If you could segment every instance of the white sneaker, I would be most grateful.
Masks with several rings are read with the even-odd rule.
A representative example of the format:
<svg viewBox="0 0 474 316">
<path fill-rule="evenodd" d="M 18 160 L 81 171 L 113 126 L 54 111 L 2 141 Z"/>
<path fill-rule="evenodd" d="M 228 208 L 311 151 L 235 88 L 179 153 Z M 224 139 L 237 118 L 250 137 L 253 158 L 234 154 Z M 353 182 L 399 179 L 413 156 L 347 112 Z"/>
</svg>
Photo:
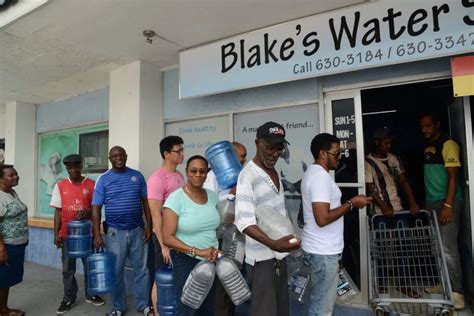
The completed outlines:
<svg viewBox="0 0 474 316">
<path fill-rule="evenodd" d="M 455 310 L 461 310 L 465 308 L 465 299 L 463 294 L 457 292 L 453 292 L 453 296 L 454 306 Z"/>
</svg>

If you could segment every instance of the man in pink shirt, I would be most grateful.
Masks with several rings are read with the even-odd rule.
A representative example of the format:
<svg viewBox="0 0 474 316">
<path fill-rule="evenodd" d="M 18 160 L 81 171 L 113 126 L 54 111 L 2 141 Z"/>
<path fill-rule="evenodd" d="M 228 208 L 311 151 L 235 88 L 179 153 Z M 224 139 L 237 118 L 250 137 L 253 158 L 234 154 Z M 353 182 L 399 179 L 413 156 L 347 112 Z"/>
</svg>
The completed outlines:
<svg viewBox="0 0 474 316">
<path fill-rule="evenodd" d="M 163 263 L 170 264 L 170 249 L 163 244 L 162 231 L 162 207 L 169 195 L 171 193 L 184 185 L 184 178 L 179 171 L 176 170 L 177 166 L 183 162 L 184 158 L 184 151 L 182 138 L 178 136 L 167 136 L 160 141 L 160 153 L 163 159 L 163 163 L 161 167 L 154 172 L 150 177 L 147 184 L 148 197 L 148 201 L 151 213 L 153 223 L 155 252 L 155 268 L 158 269 Z M 157 291 L 156 284 L 154 283 L 151 294 L 153 306 L 156 313 L 158 313 L 157 304 Z"/>
</svg>

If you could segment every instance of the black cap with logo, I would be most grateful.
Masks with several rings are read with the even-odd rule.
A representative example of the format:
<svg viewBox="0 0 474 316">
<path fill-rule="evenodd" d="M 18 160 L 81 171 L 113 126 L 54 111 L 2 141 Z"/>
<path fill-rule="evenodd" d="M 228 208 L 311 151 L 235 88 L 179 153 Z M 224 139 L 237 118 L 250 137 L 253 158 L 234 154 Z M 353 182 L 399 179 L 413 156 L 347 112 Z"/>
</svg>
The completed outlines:
<svg viewBox="0 0 474 316">
<path fill-rule="evenodd" d="M 265 123 L 259 127 L 258 126 L 256 138 L 257 137 L 259 139 L 263 139 L 270 144 L 277 144 L 281 143 L 288 144 L 290 143 L 285 139 L 286 134 L 285 130 L 283 126 L 277 123 L 273 122 L 270 121 Z"/>
</svg>

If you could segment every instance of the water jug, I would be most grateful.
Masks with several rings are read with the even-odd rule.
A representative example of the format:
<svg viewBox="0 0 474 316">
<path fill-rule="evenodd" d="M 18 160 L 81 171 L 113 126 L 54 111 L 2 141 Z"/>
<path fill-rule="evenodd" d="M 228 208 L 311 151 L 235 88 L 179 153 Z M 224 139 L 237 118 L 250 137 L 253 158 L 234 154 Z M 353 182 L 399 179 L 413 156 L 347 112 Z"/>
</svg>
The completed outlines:
<svg viewBox="0 0 474 316">
<path fill-rule="evenodd" d="M 111 293 L 115 285 L 115 256 L 113 253 L 100 250 L 101 252 L 91 254 L 87 259 L 88 277 L 88 294 L 93 295 Z"/>
<path fill-rule="evenodd" d="M 216 263 L 216 272 L 219 279 L 222 285 L 226 291 L 232 301 L 234 305 L 239 305 L 250 299 L 251 293 L 249 288 L 246 282 L 240 272 L 239 269 L 231 259 L 221 256 Z"/>
<path fill-rule="evenodd" d="M 157 285 L 158 295 L 158 299 L 157 303 L 158 311 L 161 316 L 171 316 L 176 314 L 176 306 L 177 302 L 176 297 L 176 290 L 173 281 L 173 271 L 172 266 L 168 265 L 164 265 L 156 271 L 155 276 L 155 280 Z"/>
<path fill-rule="evenodd" d="M 217 230 L 217 235 L 218 239 L 222 239 L 224 233 L 226 229 L 233 225 L 233 224 L 235 220 L 235 203 L 236 202 L 225 199 L 225 200 L 220 202 L 217 204 L 217 208 L 219 212 L 221 220 L 221 223 Z"/>
<path fill-rule="evenodd" d="M 255 211 L 258 227 L 264 232 L 271 238 L 275 240 L 279 239 L 285 236 L 294 234 L 294 230 L 290 218 L 286 216 L 281 214 L 277 211 L 270 207 L 265 205 L 256 208 Z M 276 259 L 282 259 L 288 255 L 288 253 L 281 253 L 273 251 Z"/>
<path fill-rule="evenodd" d="M 232 260 L 240 269 L 243 264 L 245 253 L 245 236 L 241 233 L 239 231 L 235 225 L 227 226 L 224 231 L 222 239 L 222 250 L 225 257 Z"/>
<path fill-rule="evenodd" d="M 210 262 L 206 260 L 203 260 L 197 264 L 191 272 L 188 277 L 183 288 L 181 299 L 182 303 L 194 309 L 198 309 L 207 296 L 211 288 L 212 288 L 215 276 L 215 264 Z"/>
<path fill-rule="evenodd" d="M 76 258 L 85 257 L 89 256 L 92 252 L 92 225 L 91 221 L 87 220 L 72 220 L 67 223 L 66 228 L 67 235 L 66 238 L 66 256 L 70 258 Z"/>
<path fill-rule="evenodd" d="M 205 156 L 215 174 L 219 187 L 225 189 L 230 189 L 236 185 L 238 176 L 242 168 L 240 163 L 233 150 L 232 144 L 227 141 L 222 141 L 210 146 L 205 152 Z"/>
<path fill-rule="evenodd" d="M 294 272 L 288 281 L 289 291 L 291 296 L 295 298 L 298 301 L 303 304 L 307 301 L 310 291 L 310 268 L 304 264 Z"/>
<path fill-rule="evenodd" d="M 337 292 L 337 301 L 342 302 L 346 302 L 351 300 L 361 292 L 359 290 L 346 270 L 340 262 L 338 274 L 338 282 L 336 290 Z"/>
</svg>

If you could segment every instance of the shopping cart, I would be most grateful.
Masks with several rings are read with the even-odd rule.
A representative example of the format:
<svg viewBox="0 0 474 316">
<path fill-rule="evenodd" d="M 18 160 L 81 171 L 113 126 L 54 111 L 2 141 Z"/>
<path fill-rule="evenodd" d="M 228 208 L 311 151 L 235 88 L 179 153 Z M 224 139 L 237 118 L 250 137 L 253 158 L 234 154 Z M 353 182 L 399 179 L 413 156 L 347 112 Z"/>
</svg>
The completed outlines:
<svg viewBox="0 0 474 316">
<path fill-rule="evenodd" d="M 435 212 L 422 211 L 416 216 L 411 215 L 409 211 L 397 212 L 393 218 L 387 218 L 382 215 L 374 215 L 367 223 L 369 231 L 368 240 L 370 252 L 369 265 L 369 302 L 377 315 L 382 315 L 386 312 L 414 315 L 450 315 L 453 309 L 452 293 L 437 220 Z"/>
</svg>

